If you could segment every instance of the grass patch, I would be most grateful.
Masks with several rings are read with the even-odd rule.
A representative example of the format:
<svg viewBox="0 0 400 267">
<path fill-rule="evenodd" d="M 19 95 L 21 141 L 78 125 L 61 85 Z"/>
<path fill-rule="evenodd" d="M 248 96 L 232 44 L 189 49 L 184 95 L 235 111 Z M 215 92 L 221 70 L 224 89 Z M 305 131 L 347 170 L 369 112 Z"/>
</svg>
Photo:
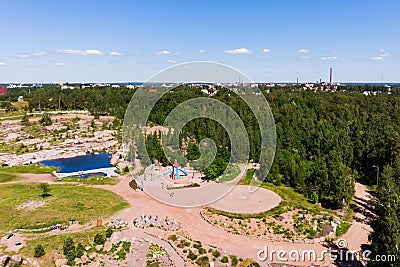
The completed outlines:
<svg viewBox="0 0 400 267">
<path fill-rule="evenodd" d="M 65 182 L 76 182 L 88 185 L 106 185 L 106 184 L 110 185 L 114 185 L 118 183 L 119 181 L 119 179 L 115 177 L 94 176 L 93 176 L 92 177 L 84 178 L 77 177 L 63 178 L 58 180 L 58 181 Z"/>
<path fill-rule="evenodd" d="M 43 193 L 37 184 L 13 184 L 11 185 L 0 185 L 0 190 L 2 193 L 0 201 L 0 233 L 3 234 L 17 228 L 30 229 L 34 229 L 51 226 L 56 223 L 67 223 L 70 219 L 74 219 L 81 223 L 85 223 L 99 218 L 109 216 L 129 206 L 121 197 L 107 190 L 75 186 L 71 185 L 50 185 L 51 196 L 43 198 L 39 196 Z M 31 199 L 33 202 L 44 201 L 44 204 L 33 209 L 29 207 L 21 209 L 20 205 Z"/>
<path fill-rule="evenodd" d="M 58 169 L 54 167 L 50 167 L 38 164 L 29 164 L 31 165 L 17 166 L 10 167 L 6 166 L 1 166 L 0 168 L 0 172 L 5 173 L 11 173 L 15 174 L 22 173 L 41 174 L 51 173 L 56 170 Z"/>
<path fill-rule="evenodd" d="M 347 232 L 351 225 L 350 223 L 343 221 L 338 225 L 338 227 L 336 229 L 336 236 L 339 237 L 343 235 Z"/>
<path fill-rule="evenodd" d="M 10 182 L 17 181 L 22 179 L 23 178 L 19 176 L 14 174 L 6 173 L 1 173 L 0 171 L 0 183 Z"/>
<path fill-rule="evenodd" d="M 40 259 L 41 266 L 54 266 L 53 253 L 49 253 L 52 251 L 56 252 L 63 254 L 63 249 L 64 240 L 70 237 L 74 240 L 75 244 L 81 243 L 85 246 L 89 245 L 93 247 L 93 239 L 96 234 L 104 232 L 106 230 L 102 227 L 98 227 L 88 230 L 84 231 L 65 235 L 64 234 L 48 236 L 46 235 L 28 235 L 27 245 L 23 247 L 20 252 L 26 257 L 33 258 L 34 254 L 34 250 L 35 246 L 41 244 L 46 252 L 46 254 L 42 257 Z"/>
</svg>

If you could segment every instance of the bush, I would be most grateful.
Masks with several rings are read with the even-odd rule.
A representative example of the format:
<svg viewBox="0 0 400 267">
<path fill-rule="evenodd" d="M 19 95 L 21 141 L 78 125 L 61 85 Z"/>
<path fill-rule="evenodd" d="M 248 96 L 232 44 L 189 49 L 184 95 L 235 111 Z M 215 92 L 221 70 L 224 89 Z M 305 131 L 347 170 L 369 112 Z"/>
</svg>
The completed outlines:
<svg viewBox="0 0 400 267">
<path fill-rule="evenodd" d="M 104 235 L 100 233 L 97 233 L 94 239 L 94 243 L 97 245 L 103 245 L 106 241 L 106 239 Z"/>
<path fill-rule="evenodd" d="M 110 226 L 106 231 L 105 236 L 107 237 L 105 238 L 110 238 L 113 232 L 113 230 Z"/>
<path fill-rule="evenodd" d="M 75 253 L 77 258 L 79 258 L 83 256 L 85 251 L 85 249 L 82 243 L 79 243 L 76 248 L 76 253 Z"/>
<path fill-rule="evenodd" d="M 197 255 L 195 254 L 190 250 L 189 249 L 188 258 L 192 260 L 193 260 L 193 261 L 197 259 Z"/>
<path fill-rule="evenodd" d="M 48 126 L 52 124 L 52 121 L 49 114 L 48 113 L 44 113 L 42 117 L 39 121 L 39 123 L 43 126 Z"/>
<path fill-rule="evenodd" d="M 203 256 L 203 257 L 198 258 L 196 262 L 197 265 L 207 267 L 209 266 L 209 258 L 207 256 Z"/>
<path fill-rule="evenodd" d="M 39 245 L 35 246 L 34 251 L 34 256 L 35 258 L 39 258 L 45 255 L 45 251 L 42 245 L 41 244 L 37 244 Z"/>
<path fill-rule="evenodd" d="M 222 263 L 227 263 L 229 260 L 227 256 L 224 256 L 221 260 Z"/>
<path fill-rule="evenodd" d="M 217 258 L 222 254 L 217 250 L 216 250 L 211 254 L 216 258 Z"/>
<path fill-rule="evenodd" d="M 237 266 L 238 264 L 238 260 L 237 256 L 232 255 L 230 256 L 231 260 L 231 266 Z"/>
<path fill-rule="evenodd" d="M 171 234 L 168 238 L 168 240 L 175 241 L 177 240 L 177 237 L 174 233 L 172 236 Z"/>
</svg>

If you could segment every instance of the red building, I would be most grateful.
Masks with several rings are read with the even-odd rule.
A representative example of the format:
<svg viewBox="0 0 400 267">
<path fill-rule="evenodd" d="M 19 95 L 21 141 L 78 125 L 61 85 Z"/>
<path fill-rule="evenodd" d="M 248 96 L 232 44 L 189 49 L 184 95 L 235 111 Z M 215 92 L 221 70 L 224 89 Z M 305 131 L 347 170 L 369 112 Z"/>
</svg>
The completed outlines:
<svg viewBox="0 0 400 267">
<path fill-rule="evenodd" d="M 0 86 L 0 95 L 5 95 L 7 92 L 7 86 Z"/>
</svg>

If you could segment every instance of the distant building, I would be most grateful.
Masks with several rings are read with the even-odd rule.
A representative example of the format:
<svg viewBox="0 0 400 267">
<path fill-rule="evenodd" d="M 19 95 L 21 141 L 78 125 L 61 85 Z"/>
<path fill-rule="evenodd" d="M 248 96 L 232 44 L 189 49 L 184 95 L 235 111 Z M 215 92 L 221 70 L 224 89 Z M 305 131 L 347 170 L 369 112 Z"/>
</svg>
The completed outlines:
<svg viewBox="0 0 400 267">
<path fill-rule="evenodd" d="M 23 102 L 24 100 L 23 96 L 19 96 L 18 98 L 18 102 Z"/>
<path fill-rule="evenodd" d="M 7 92 L 7 86 L 0 86 L 0 95 L 5 95 Z"/>
</svg>

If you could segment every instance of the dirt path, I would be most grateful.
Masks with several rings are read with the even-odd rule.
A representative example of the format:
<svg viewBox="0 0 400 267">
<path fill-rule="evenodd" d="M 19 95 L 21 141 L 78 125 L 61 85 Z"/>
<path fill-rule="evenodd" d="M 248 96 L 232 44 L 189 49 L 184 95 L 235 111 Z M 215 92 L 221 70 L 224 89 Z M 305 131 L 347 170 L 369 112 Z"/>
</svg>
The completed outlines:
<svg viewBox="0 0 400 267">
<path fill-rule="evenodd" d="M 373 197 L 370 193 L 366 186 L 358 183 L 355 183 L 355 195 L 354 199 L 356 205 L 354 217 L 352 224 L 348 231 L 342 238 L 346 240 L 348 244 L 348 249 L 353 250 L 361 250 L 362 244 L 369 244 L 368 237 L 372 230 L 371 226 L 369 225 L 374 216 L 370 206 L 369 202 Z"/>
<path fill-rule="evenodd" d="M 178 208 L 164 204 L 152 198 L 143 192 L 137 192 L 128 187 L 132 176 L 123 176 L 118 184 L 114 185 L 97 185 L 92 187 L 100 188 L 109 190 L 119 195 L 129 203 L 130 207 L 118 213 L 120 217 L 129 223 L 129 231 L 136 233 L 141 231 L 154 234 L 159 234 L 153 229 L 139 230 L 133 226 L 132 221 L 143 214 L 150 215 L 148 214 L 157 215 L 162 218 L 167 216 L 171 219 L 175 219 L 183 224 L 183 231 L 195 240 L 199 240 L 205 245 L 213 245 L 219 247 L 223 253 L 236 255 L 243 258 L 250 258 L 257 259 L 257 255 L 258 251 L 264 249 L 267 245 L 269 251 L 274 250 L 284 250 L 288 252 L 295 249 L 300 253 L 306 250 L 313 250 L 319 255 L 323 250 L 328 249 L 322 244 L 312 244 L 283 242 L 273 242 L 265 238 L 257 238 L 231 234 L 222 229 L 210 224 L 201 218 L 200 212 L 201 208 Z M 342 238 L 348 242 L 348 248 L 352 250 L 359 250 L 363 244 L 368 244 L 368 236 L 372 229 L 368 224 L 373 215 L 370 210 L 368 202 L 372 197 L 365 186 L 357 183 L 355 186 L 355 200 L 357 207 L 355 211 L 353 223 L 346 234 Z M 31 182 L 44 182 L 55 183 L 51 175 L 29 175 L 24 175 Z M 288 261 L 285 263 L 291 263 L 299 265 L 306 265 L 311 262 L 294 262 Z M 165 242 L 160 239 L 155 238 L 153 242 L 160 243 Z M 133 173 L 134 174 L 139 171 L 140 165 L 137 166 Z M 318 262 L 319 265 L 330 264 L 327 262 Z M 262 266 L 267 266 L 266 262 L 260 262 Z M 79 230 L 74 228 L 74 232 Z"/>
</svg>

